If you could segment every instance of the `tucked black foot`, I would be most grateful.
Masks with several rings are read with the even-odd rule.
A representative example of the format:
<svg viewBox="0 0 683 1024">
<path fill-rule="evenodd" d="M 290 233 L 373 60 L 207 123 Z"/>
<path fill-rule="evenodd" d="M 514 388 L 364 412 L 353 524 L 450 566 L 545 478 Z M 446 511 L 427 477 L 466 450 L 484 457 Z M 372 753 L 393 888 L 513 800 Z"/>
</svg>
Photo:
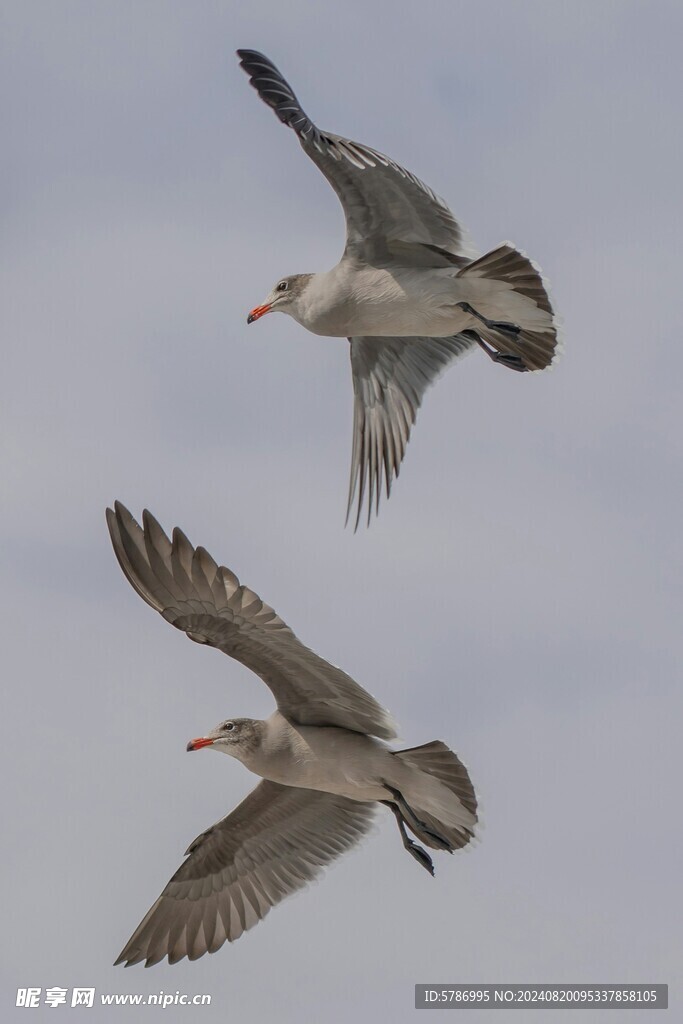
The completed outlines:
<svg viewBox="0 0 683 1024">
<path fill-rule="evenodd" d="M 520 333 L 520 327 L 512 323 L 490 320 L 482 315 L 467 302 L 461 302 L 456 304 L 465 312 L 473 316 L 490 329 L 516 336 Z"/>
<path fill-rule="evenodd" d="M 515 336 L 519 335 L 521 328 L 517 325 L 506 322 L 502 322 L 492 321 L 493 329 Z"/>
<path fill-rule="evenodd" d="M 520 356 L 512 354 L 499 352 L 494 352 L 492 357 L 494 361 L 511 369 L 521 372 L 527 372 L 529 369 L 524 363 Z"/>
<path fill-rule="evenodd" d="M 488 345 L 475 330 L 467 330 L 461 333 L 474 340 L 493 361 L 514 370 L 521 372 L 525 372 L 529 369 L 519 355 L 499 351 Z"/>
<path fill-rule="evenodd" d="M 402 827 L 403 821 L 419 837 L 431 842 L 435 848 L 453 853 L 453 847 L 451 842 L 425 824 L 407 804 L 399 791 L 387 786 L 391 791 L 395 801 L 391 806 L 403 835 L 404 831 Z"/>
<path fill-rule="evenodd" d="M 404 848 L 433 876 L 434 878 L 434 868 L 432 860 L 428 853 L 408 836 L 405 827 L 403 816 L 397 805 L 390 801 L 384 801 L 385 805 L 390 808 L 396 819 Z"/>
<path fill-rule="evenodd" d="M 441 835 L 435 832 L 416 817 L 414 820 L 418 828 L 418 833 L 421 833 L 421 837 L 431 841 L 436 848 L 453 853 L 453 848 L 451 843 Z M 409 820 L 408 824 L 412 828 Z"/>
<path fill-rule="evenodd" d="M 434 878 L 435 873 L 432 859 L 425 849 L 421 847 L 406 836 L 407 842 L 403 843 L 405 848 L 429 873 Z"/>
</svg>

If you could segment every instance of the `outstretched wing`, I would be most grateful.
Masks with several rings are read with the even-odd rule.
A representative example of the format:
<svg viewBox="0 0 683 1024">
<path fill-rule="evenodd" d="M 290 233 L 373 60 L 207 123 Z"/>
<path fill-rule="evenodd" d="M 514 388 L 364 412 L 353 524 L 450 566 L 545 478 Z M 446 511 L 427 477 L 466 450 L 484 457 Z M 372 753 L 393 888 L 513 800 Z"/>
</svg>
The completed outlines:
<svg viewBox="0 0 683 1024">
<path fill-rule="evenodd" d="M 171 965 L 186 956 L 191 960 L 219 949 L 225 941 L 233 941 L 264 917 L 279 902 L 317 877 L 324 867 L 357 843 L 370 827 L 374 805 L 322 792 L 293 788 L 263 780 L 234 811 L 199 836 L 188 848 L 188 856 L 129 940 L 116 962 L 131 965 L 144 961 L 149 968 L 167 956 Z"/>
<path fill-rule="evenodd" d="M 396 736 L 395 726 L 388 712 L 354 680 L 304 646 L 273 609 L 240 582 L 228 568 L 219 567 L 204 548 L 194 548 L 179 528 L 174 529 L 172 543 L 148 511 L 143 512 L 143 530 L 121 503 L 116 501 L 114 510 L 107 509 L 107 521 L 116 556 L 128 580 L 141 597 L 174 626 L 183 631 L 193 640 L 219 649 L 257 673 L 273 692 L 280 712 L 292 722 L 304 725 L 335 726 L 387 739 Z"/>
<path fill-rule="evenodd" d="M 272 107 L 280 120 L 296 132 L 304 150 L 324 174 L 339 198 L 345 213 L 347 228 L 346 253 L 373 264 L 409 259 L 410 265 L 429 265 L 466 264 L 475 254 L 463 230 L 444 201 L 414 175 L 389 158 L 366 146 L 318 129 L 305 113 L 292 89 L 272 62 L 254 50 L 237 50 L 240 63 L 263 100 Z"/>
<path fill-rule="evenodd" d="M 347 522 L 357 490 L 358 494 L 355 525 L 357 529 L 367 491 L 367 513 L 369 524 L 373 505 L 378 512 L 383 480 L 388 498 L 393 480 L 397 476 L 423 394 L 445 368 L 477 345 L 475 333 L 469 332 L 445 338 L 417 337 L 354 337 L 350 339 L 354 395 L 353 445 L 347 514 Z"/>
</svg>

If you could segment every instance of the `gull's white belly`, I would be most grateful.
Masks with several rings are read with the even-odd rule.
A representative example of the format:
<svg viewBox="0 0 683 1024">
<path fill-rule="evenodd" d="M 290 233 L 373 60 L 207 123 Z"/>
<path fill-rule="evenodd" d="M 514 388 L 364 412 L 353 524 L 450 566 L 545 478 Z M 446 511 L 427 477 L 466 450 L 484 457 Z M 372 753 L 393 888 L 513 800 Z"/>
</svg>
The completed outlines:
<svg viewBox="0 0 683 1024">
<path fill-rule="evenodd" d="M 307 307 L 305 315 L 297 318 L 302 325 L 315 334 L 335 337 L 368 336 L 427 336 L 444 337 L 458 332 L 473 324 L 472 318 L 458 307 L 457 303 L 464 300 L 463 282 L 450 270 L 396 268 L 391 271 L 369 267 L 351 271 L 341 265 L 327 274 L 316 275 L 307 293 Z"/>
<path fill-rule="evenodd" d="M 363 801 L 372 801 L 390 798 L 390 793 L 383 784 L 383 780 L 394 770 L 394 757 L 381 742 L 365 735 L 339 728 L 294 726 L 276 714 L 269 720 L 273 727 L 259 749 L 243 760 L 244 765 L 256 774 L 280 784 L 332 793 Z"/>
<path fill-rule="evenodd" d="M 415 268 L 397 267 L 390 270 L 347 264 L 343 262 L 326 274 L 313 274 L 299 309 L 287 311 L 311 332 L 322 336 L 341 337 L 363 336 L 446 337 L 479 326 L 480 320 L 461 309 L 459 303 L 468 302 L 479 314 L 492 320 L 511 322 L 531 331 L 547 323 L 547 314 L 533 299 L 516 290 L 512 281 L 479 277 L 474 274 L 460 276 L 454 268 Z"/>
</svg>

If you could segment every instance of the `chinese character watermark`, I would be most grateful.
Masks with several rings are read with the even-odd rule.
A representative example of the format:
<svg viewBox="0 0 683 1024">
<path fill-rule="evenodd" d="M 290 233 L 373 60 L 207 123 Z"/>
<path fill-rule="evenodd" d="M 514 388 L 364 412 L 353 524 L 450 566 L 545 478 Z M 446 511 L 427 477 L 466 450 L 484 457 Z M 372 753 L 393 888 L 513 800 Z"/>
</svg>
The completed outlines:
<svg viewBox="0 0 683 1024">
<path fill-rule="evenodd" d="M 18 988 L 17 992 L 16 1003 L 16 1007 L 23 1007 L 27 1008 L 32 1007 L 38 1007 L 40 998 L 41 988 Z"/>
<path fill-rule="evenodd" d="M 91 1008 L 94 1004 L 95 988 L 80 988 L 74 987 L 72 993 L 71 1006 L 83 1005 Z"/>
<path fill-rule="evenodd" d="M 66 997 L 67 989 L 59 987 L 54 987 L 46 989 L 44 1003 L 54 1008 L 62 1004 L 66 1004 Z"/>
</svg>

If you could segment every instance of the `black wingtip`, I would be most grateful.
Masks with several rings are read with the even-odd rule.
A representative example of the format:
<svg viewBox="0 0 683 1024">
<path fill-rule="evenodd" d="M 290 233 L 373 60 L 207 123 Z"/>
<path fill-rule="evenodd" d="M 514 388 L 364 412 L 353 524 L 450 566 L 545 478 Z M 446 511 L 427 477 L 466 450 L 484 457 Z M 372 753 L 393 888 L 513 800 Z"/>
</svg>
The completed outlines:
<svg viewBox="0 0 683 1024">
<path fill-rule="evenodd" d="M 266 57 L 258 51 L 247 49 L 239 49 L 235 51 L 241 67 L 250 75 L 254 73 L 255 69 L 254 65 L 259 65 L 263 69 L 264 65 L 267 67 L 270 63 Z"/>
<path fill-rule="evenodd" d="M 240 61 L 240 65 L 249 77 L 250 83 L 265 103 L 272 108 L 281 122 L 293 129 L 302 140 L 311 142 L 317 138 L 319 132 L 303 110 L 293 90 L 274 63 L 258 51 L 239 48 L 236 52 Z"/>
</svg>

